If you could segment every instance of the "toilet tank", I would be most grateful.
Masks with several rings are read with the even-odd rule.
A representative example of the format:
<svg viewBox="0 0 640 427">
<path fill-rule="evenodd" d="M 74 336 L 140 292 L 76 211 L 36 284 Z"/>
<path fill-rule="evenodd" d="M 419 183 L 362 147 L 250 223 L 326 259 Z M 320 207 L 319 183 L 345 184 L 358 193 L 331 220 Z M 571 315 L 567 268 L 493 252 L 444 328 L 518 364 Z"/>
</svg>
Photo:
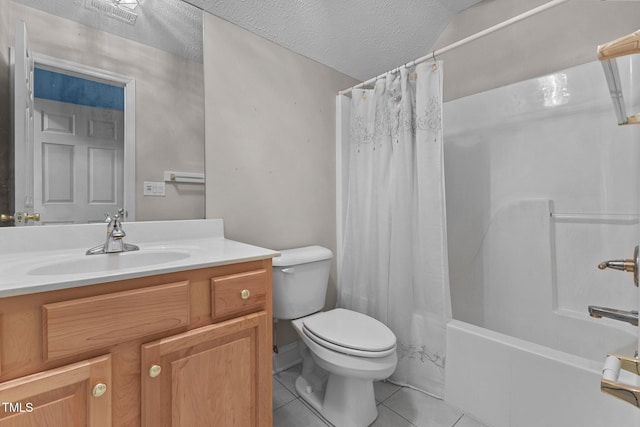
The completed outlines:
<svg viewBox="0 0 640 427">
<path fill-rule="evenodd" d="M 273 317 L 277 319 L 296 319 L 319 311 L 324 308 L 333 253 L 329 249 L 319 246 L 308 246 L 301 248 L 282 250 L 280 256 L 273 258 Z"/>
</svg>

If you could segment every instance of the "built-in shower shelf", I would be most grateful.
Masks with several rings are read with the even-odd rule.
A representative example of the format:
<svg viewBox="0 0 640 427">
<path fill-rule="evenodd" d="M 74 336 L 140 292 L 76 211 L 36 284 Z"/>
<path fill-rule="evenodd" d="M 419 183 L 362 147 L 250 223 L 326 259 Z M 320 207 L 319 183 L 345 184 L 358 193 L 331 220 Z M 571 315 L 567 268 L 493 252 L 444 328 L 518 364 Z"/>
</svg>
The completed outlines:
<svg viewBox="0 0 640 427">
<path fill-rule="evenodd" d="M 551 212 L 550 213 L 551 218 L 559 222 L 583 222 L 606 223 L 633 224 L 637 224 L 640 219 L 640 215 L 636 213 L 573 213 Z"/>
</svg>

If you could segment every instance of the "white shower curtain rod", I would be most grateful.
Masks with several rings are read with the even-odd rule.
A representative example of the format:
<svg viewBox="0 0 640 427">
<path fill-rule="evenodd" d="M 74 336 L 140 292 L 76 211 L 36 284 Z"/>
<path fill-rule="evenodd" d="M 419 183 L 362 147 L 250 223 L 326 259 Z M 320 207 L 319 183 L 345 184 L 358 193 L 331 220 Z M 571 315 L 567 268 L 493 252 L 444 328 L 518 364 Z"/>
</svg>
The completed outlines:
<svg viewBox="0 0 640 427">
<path fill-rule="evenodd" d="M 444 47 L 433 51 L 429 54 L 407 63 L 390 71 L 386 72 L 352 87 L 338 92 L 339 95 L 349 95 L 354 90 L 371 84 L 390 73 L 395 73 L 404 68 L 435 59 L 441 55 L 480 38 L 513 24 L 528 18 L 539 13 L 569 1 L 570 0 L 553 0 L 548 2 L 516 16 L 474 34 Z"/>
</svg>

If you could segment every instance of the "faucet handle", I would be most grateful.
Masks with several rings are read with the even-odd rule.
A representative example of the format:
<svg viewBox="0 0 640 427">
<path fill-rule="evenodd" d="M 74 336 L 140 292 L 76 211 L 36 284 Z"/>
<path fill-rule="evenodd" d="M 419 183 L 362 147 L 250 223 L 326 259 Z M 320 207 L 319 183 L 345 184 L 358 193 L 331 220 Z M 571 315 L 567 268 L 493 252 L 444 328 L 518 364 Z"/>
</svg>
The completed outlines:
<svg viewBox="0 0 640 427">
<path fill-rule="evenodd" d="M 121 224 L 120 217 L 117 213 L 110 217 L 110 226 L 113 227 L 119 227 Z"/>
<path fill-rule="evenodd" d="M 106 223 L 110 223 L 112 220 L 110 214 L 107 212 L 104 214 L 105 218 L 104 222 Z"/>
<path fill-rule="evenodd" d="M 640 256 L 639 254 L 640 246 L 636 245 L 634 251 L 633 258 L 629 259 L 619 260 L 611 260 L 602 262 L 598 264 L 598 268 L 602 270 L 609 268 L 612 269 L 633 273 L 633 277 L 636 287 L 640 286 L 639 285 L 639 272 Z"/>
<path fill-rule="evenodd" d="M 115 239 L 120 239 L 125 238 L 126 234 L 122 228 L 120 217 L 117 213 L 113 217 L 113 230 L 111 233 L 111 237 Z"/>
</svg>

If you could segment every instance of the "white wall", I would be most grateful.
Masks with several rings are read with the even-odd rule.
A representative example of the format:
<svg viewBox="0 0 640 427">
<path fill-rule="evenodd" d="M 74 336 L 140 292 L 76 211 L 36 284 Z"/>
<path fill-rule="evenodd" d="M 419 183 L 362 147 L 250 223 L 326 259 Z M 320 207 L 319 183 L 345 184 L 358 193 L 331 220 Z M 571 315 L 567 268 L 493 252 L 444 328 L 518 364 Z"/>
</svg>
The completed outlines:
<svg viewBox="0 0 640 427">
<path fill-rule="evenodd" d="M 336 71 L 270 42 L 213 15 L 205 14 L 204 27 L 205 104 L 206 118 L 206 213 L 208 218 L 224 218 L 225 234 L 229 238 L 278 250 L 316 244 L 336 250 L 335 129 L 335 97 L 338 91 L 356 84 L 355 80 Z M 284 326 L 278 328 L 278 344 L 285 344 L 295 337 L 292 330 Z M 329 307 L 335 304 L 335 261 L 327 301 Z"/>
<path fill-rule="evenodd" d="M 444 96 L 446 101 L 552 72 L 596 59 L 597 46 L 640 29 L 640 2 L 626 1 L 594 1 L 572 0 L 547 11 L 442 55 L 445 62 Z M 433 48 L 438 49 L 547 2 L 544 0 L 486 0 L 456 15 L 437 40 Z"/>
</svg>

